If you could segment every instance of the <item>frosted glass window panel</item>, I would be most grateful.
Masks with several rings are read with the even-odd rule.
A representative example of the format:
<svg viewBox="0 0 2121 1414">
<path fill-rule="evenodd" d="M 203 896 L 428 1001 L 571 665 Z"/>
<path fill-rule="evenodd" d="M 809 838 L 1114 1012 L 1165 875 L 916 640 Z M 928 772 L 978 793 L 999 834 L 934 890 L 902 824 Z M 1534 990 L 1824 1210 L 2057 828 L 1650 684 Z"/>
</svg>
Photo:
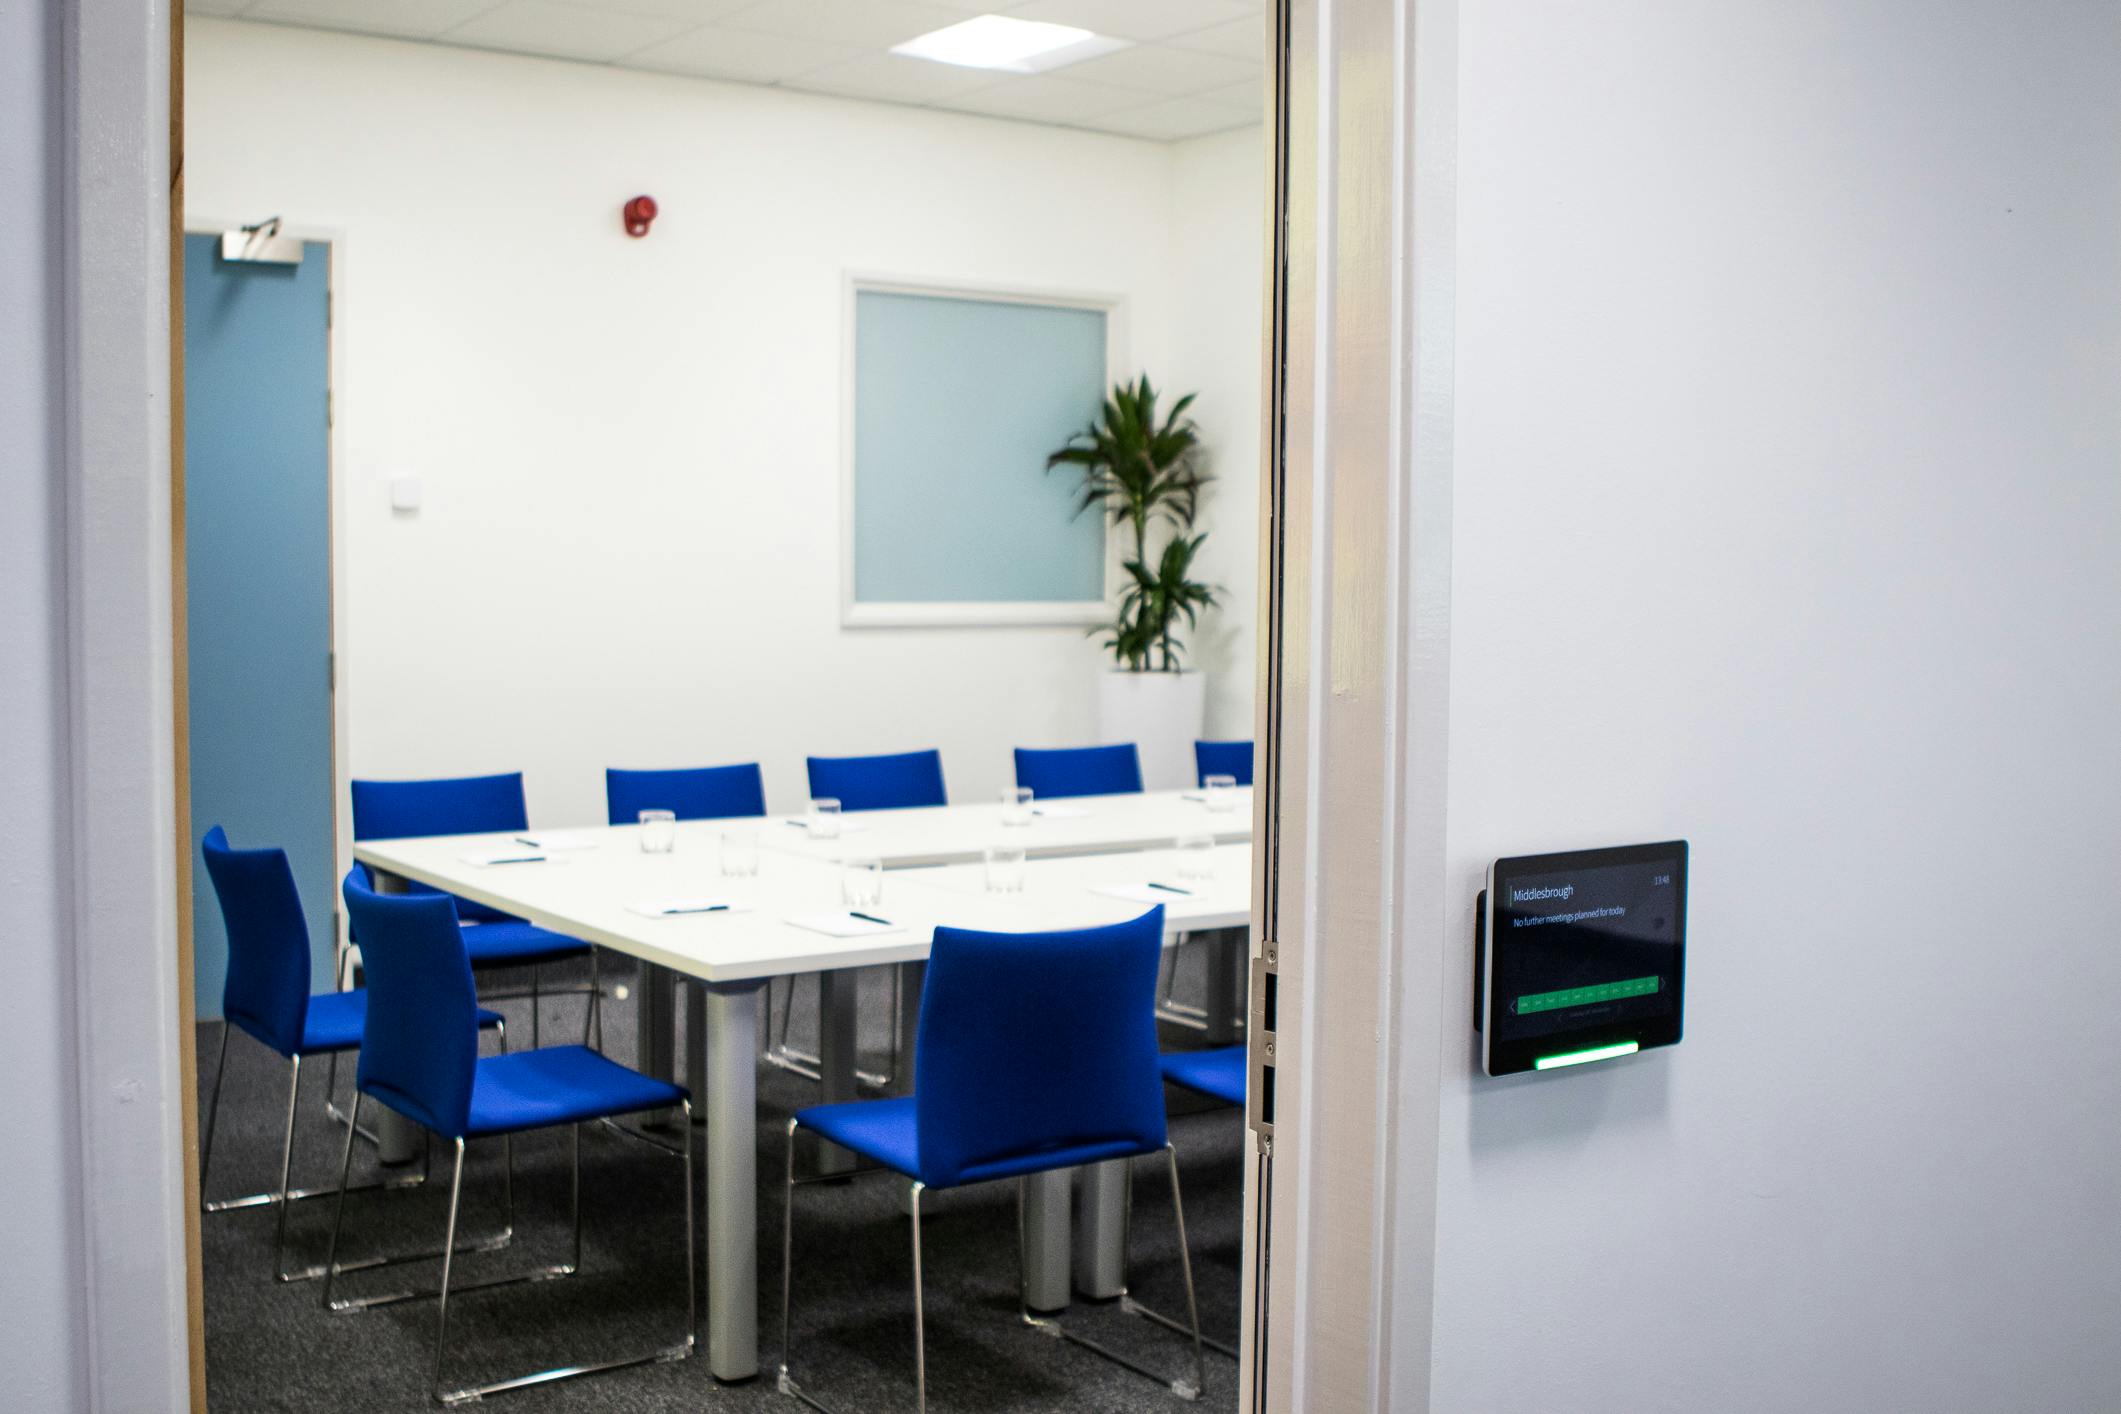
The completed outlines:
<svg viewBox="0 0 2121 1414">
<path fill-rule="evenodd" d="M 851 610 L 878 605 L 957 606 L 936 621 L 980 622 L 982 606 L 996 606 L 995 621 L 1009 621 L 1009 606 L 1100 604 L 1105 590 L 1105 523 L 1096 510 L 1075 515 L 1077 477 L 1064 468 L 1047 475 L 1044 459 L 1096 418 L 1107 384 L 1108 310 L 1074 305 L 857 287 L 853 308 Z"/>
</svg>

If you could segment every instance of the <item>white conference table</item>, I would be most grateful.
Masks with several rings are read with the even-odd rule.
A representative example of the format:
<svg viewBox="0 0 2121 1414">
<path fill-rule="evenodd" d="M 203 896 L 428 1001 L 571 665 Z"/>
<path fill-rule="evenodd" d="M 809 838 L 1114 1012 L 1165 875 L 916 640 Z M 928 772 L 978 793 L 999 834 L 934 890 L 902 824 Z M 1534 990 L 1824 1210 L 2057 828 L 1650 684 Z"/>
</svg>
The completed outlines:
<svg viewBox="0 0 2121 1414">
<path fill-rule="evenodd" d="M 1107 811 L 1100 797 L 1081 815 L 1004 828 L 997 805 L 875 812 L 853 818 L 877 826 L 818 841 L 773 819 L 760 821 L 756 877 L 724 880 L 718 869 L 718 836 L 739 821 L 679 822 L 672 853 L 645 854 L 636 825 L 555 832 L 587 847 L 544 851 L 542 860 L 506 864 L 474 862 L 469 856 L 516 846 L 510 834 L 358 842 L 353 852 L 386 890 L 412 879 L 642 961 L 643 1060 L 654 1055 L 656 968 L 698 983 L 690 1071 L 706 1127 L 707 1355 L 715 1377 L 737 1381 L 757 1374 L 757 993 L 771 976 L 820 973 L 824 1101 L 854 1098 L 854 968 L 923 962 L 938 924 L 1009 932 L 1088 926 L 1136 917 L 1147 904 L 1095 893 L 1092 886 L 1176 874 L 1171 868 L 1136 866 L 1129 854 L 1066 858 L 1096 849 L 1099 820 L 1114 852 L 1188 833 L 1249 835 L 1250 813 L 1220 814 L 1172 793 Z M 797 927 L 789 918 L 841 909 L 841 870 L 830 847 L 841 846 L 847 857 L 926 860 L 976 855 L 1000 838 L 1032 850 L 1023 893 L 989 894 L 981 865 L 896 870 L 884 876 L 882 901 L 866 911 L 891 920 L 897 931 L 847 939 Z M 1071 1242 L 1066 1172 L 1034 1187 L 1031 1290 L 1048 1306 L 1066 1303 Z M 1249 847 L 1217 848 L 1214 886 L 1167 903 L 1166 933 L 1239 926 L 1249 905 Z M 1122 1174 L 1114 1170 L 1089 1184 L 1084 1235 L 1096 1250 L 1077 1259 L 1095 1295 L 1118 1282 Z M 729 901 L 732 911 L 650 918 L 629 908 L 683 899 Z M 384 1151 L 410 1152 L 409 1132 L 402 1123 Z"/>
<path fill-rule="evenodd" d="M 878 859 L 889 869 L 979 860 L 988 845 L 1019 844 L 1033 857 L 1105 853 L 1167 845 L 1186 835 L 1208 835 L 1220 843 L 1248 842 L 1252 834 L 1251 790 L 1233 791 L 1232 810 L 1209 809 L 1200 791 L 1167 791 L 1035 802 L 1031 822 L 1018 826 L 1003 825 L 1000 802 L 853 813 L 844 817 L 845 831 L 833 839 L 814 839 L 802 817 L 770 817 L 761 824 L 760 842 L 771 850 L 834 863 L 850 859 Z"/>
</svg>

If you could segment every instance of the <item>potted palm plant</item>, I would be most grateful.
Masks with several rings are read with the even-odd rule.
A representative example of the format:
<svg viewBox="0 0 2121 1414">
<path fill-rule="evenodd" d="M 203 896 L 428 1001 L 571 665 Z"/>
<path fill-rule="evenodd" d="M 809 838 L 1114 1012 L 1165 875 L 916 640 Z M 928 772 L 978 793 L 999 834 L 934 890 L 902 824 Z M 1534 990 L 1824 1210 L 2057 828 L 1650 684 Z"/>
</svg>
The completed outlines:
<svg viewBox="0 0 2121 1414">
<path fill-rule="evenodd" d="M 1200 734 L 1205 711 L 1205 675 L 1184 665 L 1185 635 L 1197 626 L 1200 613 L 1218 603 L 1220 590 L 1193 578 L 1193 567 L 1206 535 L 1192 532 L 1202 489 L 1211 478 L 1201 469 L 1198 429 L 1186 415 L 1195 395 L 1180 397 L 1160 419 L 1157 394 L 1145 374 L 1133 384 L 1117 384 L 1102 405 L 1100 417 L 1047 459 L 1047 469 L 1072 468 L 1080 478 L 1077 515 L 1097 508 L 1132 542 L 1112 623 L 1095 628 L 1113 661 L 1100 683 L 1099 729 L 1102 740 L 1136 742 L 1146 786 L 1164 788 L 1190 783 L 1192 743 Z"/>
</svg>

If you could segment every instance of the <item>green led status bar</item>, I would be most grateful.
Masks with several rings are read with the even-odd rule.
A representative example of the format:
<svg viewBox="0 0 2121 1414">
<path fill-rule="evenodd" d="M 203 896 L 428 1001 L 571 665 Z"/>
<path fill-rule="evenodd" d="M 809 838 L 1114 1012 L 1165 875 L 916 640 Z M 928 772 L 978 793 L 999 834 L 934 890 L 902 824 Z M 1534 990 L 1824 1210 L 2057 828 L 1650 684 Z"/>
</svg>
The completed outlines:
<svg viewBox="0 0 2121 1414">
<path fill-rule="evenodd" d="M 1543 1057 L 1535 1060 L 1535 1070 L 1543 1071 L 1593 1062 L 1636 1053 L 1640 1045 L 1634 1041 L 1620 1043 Z"/>
<path fill-rule="evenodd" d="M 1520 996 L 1514 1004 L 1515 1013 L 1521 1015 L 1654 994 L 1660 987 L 1660 978 L 1655 975 L 1628 980 Z"/>
</svg>

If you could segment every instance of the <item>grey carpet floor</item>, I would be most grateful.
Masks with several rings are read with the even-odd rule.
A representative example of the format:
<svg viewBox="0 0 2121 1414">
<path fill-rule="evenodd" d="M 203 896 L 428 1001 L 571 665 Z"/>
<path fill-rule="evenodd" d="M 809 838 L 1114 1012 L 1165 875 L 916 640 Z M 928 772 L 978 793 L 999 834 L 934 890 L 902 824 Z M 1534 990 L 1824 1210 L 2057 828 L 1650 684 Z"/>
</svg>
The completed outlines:
<svg viewBox="0 0 2121 1414">
<path fill-rule="evenodd" d="M 456 1386 L 656 1347 L 680 1339 L 685 1313 L 680 1163 L 592 1126 L 582 1137 L 583 1270 L 574 1278 L 453 1297 L 449 1381 Z M 428 1409 L 436 1304 L 427 1300 L 344 1315 L 322 1310 L 319 1283 L 281 1284 L 270 1277 L 275 1209 L 267 1206 L 203 1218 L 208 1404 L 215 1411 L 390 1411 Z M 930 1409 L 936 1414 L 1088 1410 L 1166 1414 L 1189 1407 L 1155 1384 L 1018 1323 L 1014 1184 L 936 1194 L 923 1211 Z M 795 1370 L 807 1389 L 844 1414 L 913 1409 L 909 1228 L 887 1179 L 873 1178 L 797 1190 Z M 774 1067 L 759 1068 L 760 1378 L 731 1386 L 714 1381 L 700 1352 L 690 1359 L 496 1396 L 486 1404 L 520 1414 L 550 1411 L 800 1411 L 773 1386 L 779 1354 L 781 1183 L 786 1115 L 816 1099 L 816 1086 Z M 1180 1157 L 1186 1216 L 1205 1333 L 1233 1342 L 1238 1324 L 1242 1138 L 1239 1114 L 1174 1095 L 1171 1133 Z M 208 1195 L 259 1191 L 275 1184 L 286 1101 L 286 1064 L 239 1033 L 231 1042 Z M 568 1141 L 563 1130 L 515 1141 L 516 1238 L 506 1248 L 459 1259 L 453 1284 L 568 1259 Z M 349 1197 L 340 1257 L 439 1247 L 448 1202 L 445 1151 L 438 1146 L 430 1185 Z M 1149 1305 L 1178 1314 L 1184 1305 L 1168 1189 L 1160 1162 L 1136 1163 L 1131 1288 Z M 1107 1304 L 1075 1303 L 1067 1318 L 1083 1332 L 1158 1370 L 1189 1370 L 1187 1343 Z M 343 1128 L 325 1116 L 323 1065 L 305 1075 L 293 1166 L 297 1188 L 334 1181 Z M 491 1232 L 502 1220 L 502 1145 L 475 1143 L 466 1164 L 461 1233 Z M 322 1262 L 334 1205 L 325 1199 L 293 1204 L 288 1217 L 289 1266 Z M 634 980 L 624 959 L 606 959 L 605 1049 L 622 1060 L 634 1057 L 634 1007 L 608 995 Z M 883 1067 L 889 988 L 876 973 L 864 980 L 864 1063 Z M 434 1285 L 438 1262 L 342 1277 L 348 1295 Z M 542 1020 L 546 1044 L 580 1036 L 583 998 L 547 999 Z M 1235 1408 L 1235 1363 L 1209 1351 L 1202 1409 Z M 221 1026 L 202 1022 L 199 1035 L 202 1118 Z M 814 1035 L 814 986 L 798 986 L 793 1034 Z M 529 1039 L 528 1002 L 500 1003 L 517 1046 Z M 368 1145 L 355 1144 L 354 1181 L 377 1173 Z M 341 1066 L 337 1097 L 350 1096 L 351 1067 Z M 548 968 L 549 986 L 573 980 Z"/>
</svg>

